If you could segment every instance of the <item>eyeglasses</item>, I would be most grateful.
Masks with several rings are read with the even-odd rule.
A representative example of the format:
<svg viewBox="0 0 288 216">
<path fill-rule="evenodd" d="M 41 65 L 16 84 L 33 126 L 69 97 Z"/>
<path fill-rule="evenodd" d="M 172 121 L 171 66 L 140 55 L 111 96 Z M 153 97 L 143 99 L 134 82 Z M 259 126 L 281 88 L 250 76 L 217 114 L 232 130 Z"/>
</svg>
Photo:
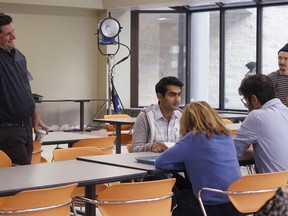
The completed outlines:
<svg viewBox="0 0 288 216">
<path fill-rule="evenodd" d="M 242 98 L 241 101 L 244 105 L 246 108 L 247 106 L 247 100 L 244 98 Z"/>
</svg>

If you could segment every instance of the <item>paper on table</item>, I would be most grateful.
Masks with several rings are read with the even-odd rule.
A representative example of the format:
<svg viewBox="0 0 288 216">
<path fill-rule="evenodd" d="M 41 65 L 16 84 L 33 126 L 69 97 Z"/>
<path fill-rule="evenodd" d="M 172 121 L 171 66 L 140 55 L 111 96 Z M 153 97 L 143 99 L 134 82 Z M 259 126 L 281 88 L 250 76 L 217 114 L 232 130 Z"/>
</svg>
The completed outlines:
<svg viewBox="0 0 288 216">
<path fill-rule="evenodd" d="M 165 142 L 165 145 L 169 148 L 175 145 L 175 142 Z"/>
</svg>

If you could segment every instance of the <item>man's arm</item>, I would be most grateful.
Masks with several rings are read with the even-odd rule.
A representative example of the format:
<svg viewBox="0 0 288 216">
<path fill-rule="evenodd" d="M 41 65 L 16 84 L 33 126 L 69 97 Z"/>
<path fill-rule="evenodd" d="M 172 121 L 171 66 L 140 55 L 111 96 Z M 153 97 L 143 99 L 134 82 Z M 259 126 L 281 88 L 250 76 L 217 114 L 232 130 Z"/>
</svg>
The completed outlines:
<svg viewBox="0 0 288 216">
<path fill-rule="evenodd" d="M 149 137 L 150 128 L 149 127 L 148 121 L 144 112 L 140 112 L 140 113 L 137 118 L 133 128 L 132 148 L 132 152 L 136 152 L 151 151 L 152 143 L 148 143 Z"/>
<path fill-rule="evenodd" d="M 243 161 L 253 160 L 254 158 L 253 145 L 250 145 L 249 147 L 244 153 L 241 158 L 242 162 Z"/>
<path fill-rule="evenodd" d="M 249 114 L 246 118 L 242 124 L 240 128 L 236 133 L 233 139 L 236 149 L 238 160 L 243 160 L 243 158 L 246 158 L 251 157 L 251 151 L 248 150 L 251 145 L 252 144 L 256 143 L 257 139 L 257 134 L 255 130 L 256 130 L 255 117 L 253 113 L 249 113 Z"/>
<path fill-rule="evenodd" d="M 40 128 L 46 131 L 46 135 L 47 133 L 48 135 L 49 129 L 43 122 L 39 116 L 37 110 L 36 112 L 36 108 L 33 115 L 33 126 L 35 129 L 36 131 L 39 127 Z"/>
</svg>

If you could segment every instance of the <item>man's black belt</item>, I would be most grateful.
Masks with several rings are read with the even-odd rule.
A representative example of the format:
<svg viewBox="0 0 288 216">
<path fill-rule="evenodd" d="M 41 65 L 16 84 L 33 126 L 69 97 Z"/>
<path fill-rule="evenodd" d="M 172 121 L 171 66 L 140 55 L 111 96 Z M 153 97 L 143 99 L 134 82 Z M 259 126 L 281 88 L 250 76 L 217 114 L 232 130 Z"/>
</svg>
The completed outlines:
<svg viewBox="0 0 288 216">
<path fill-rule="evenodd" d="M 0 121 L 0 127 L 23 127 L 25 126 L 30 122 L 31 118 L 28 119 L 19 123 L 2 122 L 2 124 Z"/>
</svg>

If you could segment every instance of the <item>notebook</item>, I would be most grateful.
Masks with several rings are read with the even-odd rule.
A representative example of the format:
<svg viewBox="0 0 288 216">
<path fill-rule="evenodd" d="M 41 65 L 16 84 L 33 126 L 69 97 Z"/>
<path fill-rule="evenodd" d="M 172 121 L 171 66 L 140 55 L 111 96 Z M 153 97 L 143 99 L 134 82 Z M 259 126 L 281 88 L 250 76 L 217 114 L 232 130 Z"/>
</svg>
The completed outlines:
<svg viewBox="0 0 288 216">
<path fill-rule="evenodd" d="M 155 164 L 155 160 L 156 160 L 158 156 L 154 155 L 156 156 L 147 156 L 135 157 L 136 161 L 140 163 L 144 163 L 153 165 Z"/>
<path fill-rule="evenodd" d="M 164 142 L 165 145 L 169 148 L 170 148 L 175 145 L 175 142 Z"/>
</svg>

